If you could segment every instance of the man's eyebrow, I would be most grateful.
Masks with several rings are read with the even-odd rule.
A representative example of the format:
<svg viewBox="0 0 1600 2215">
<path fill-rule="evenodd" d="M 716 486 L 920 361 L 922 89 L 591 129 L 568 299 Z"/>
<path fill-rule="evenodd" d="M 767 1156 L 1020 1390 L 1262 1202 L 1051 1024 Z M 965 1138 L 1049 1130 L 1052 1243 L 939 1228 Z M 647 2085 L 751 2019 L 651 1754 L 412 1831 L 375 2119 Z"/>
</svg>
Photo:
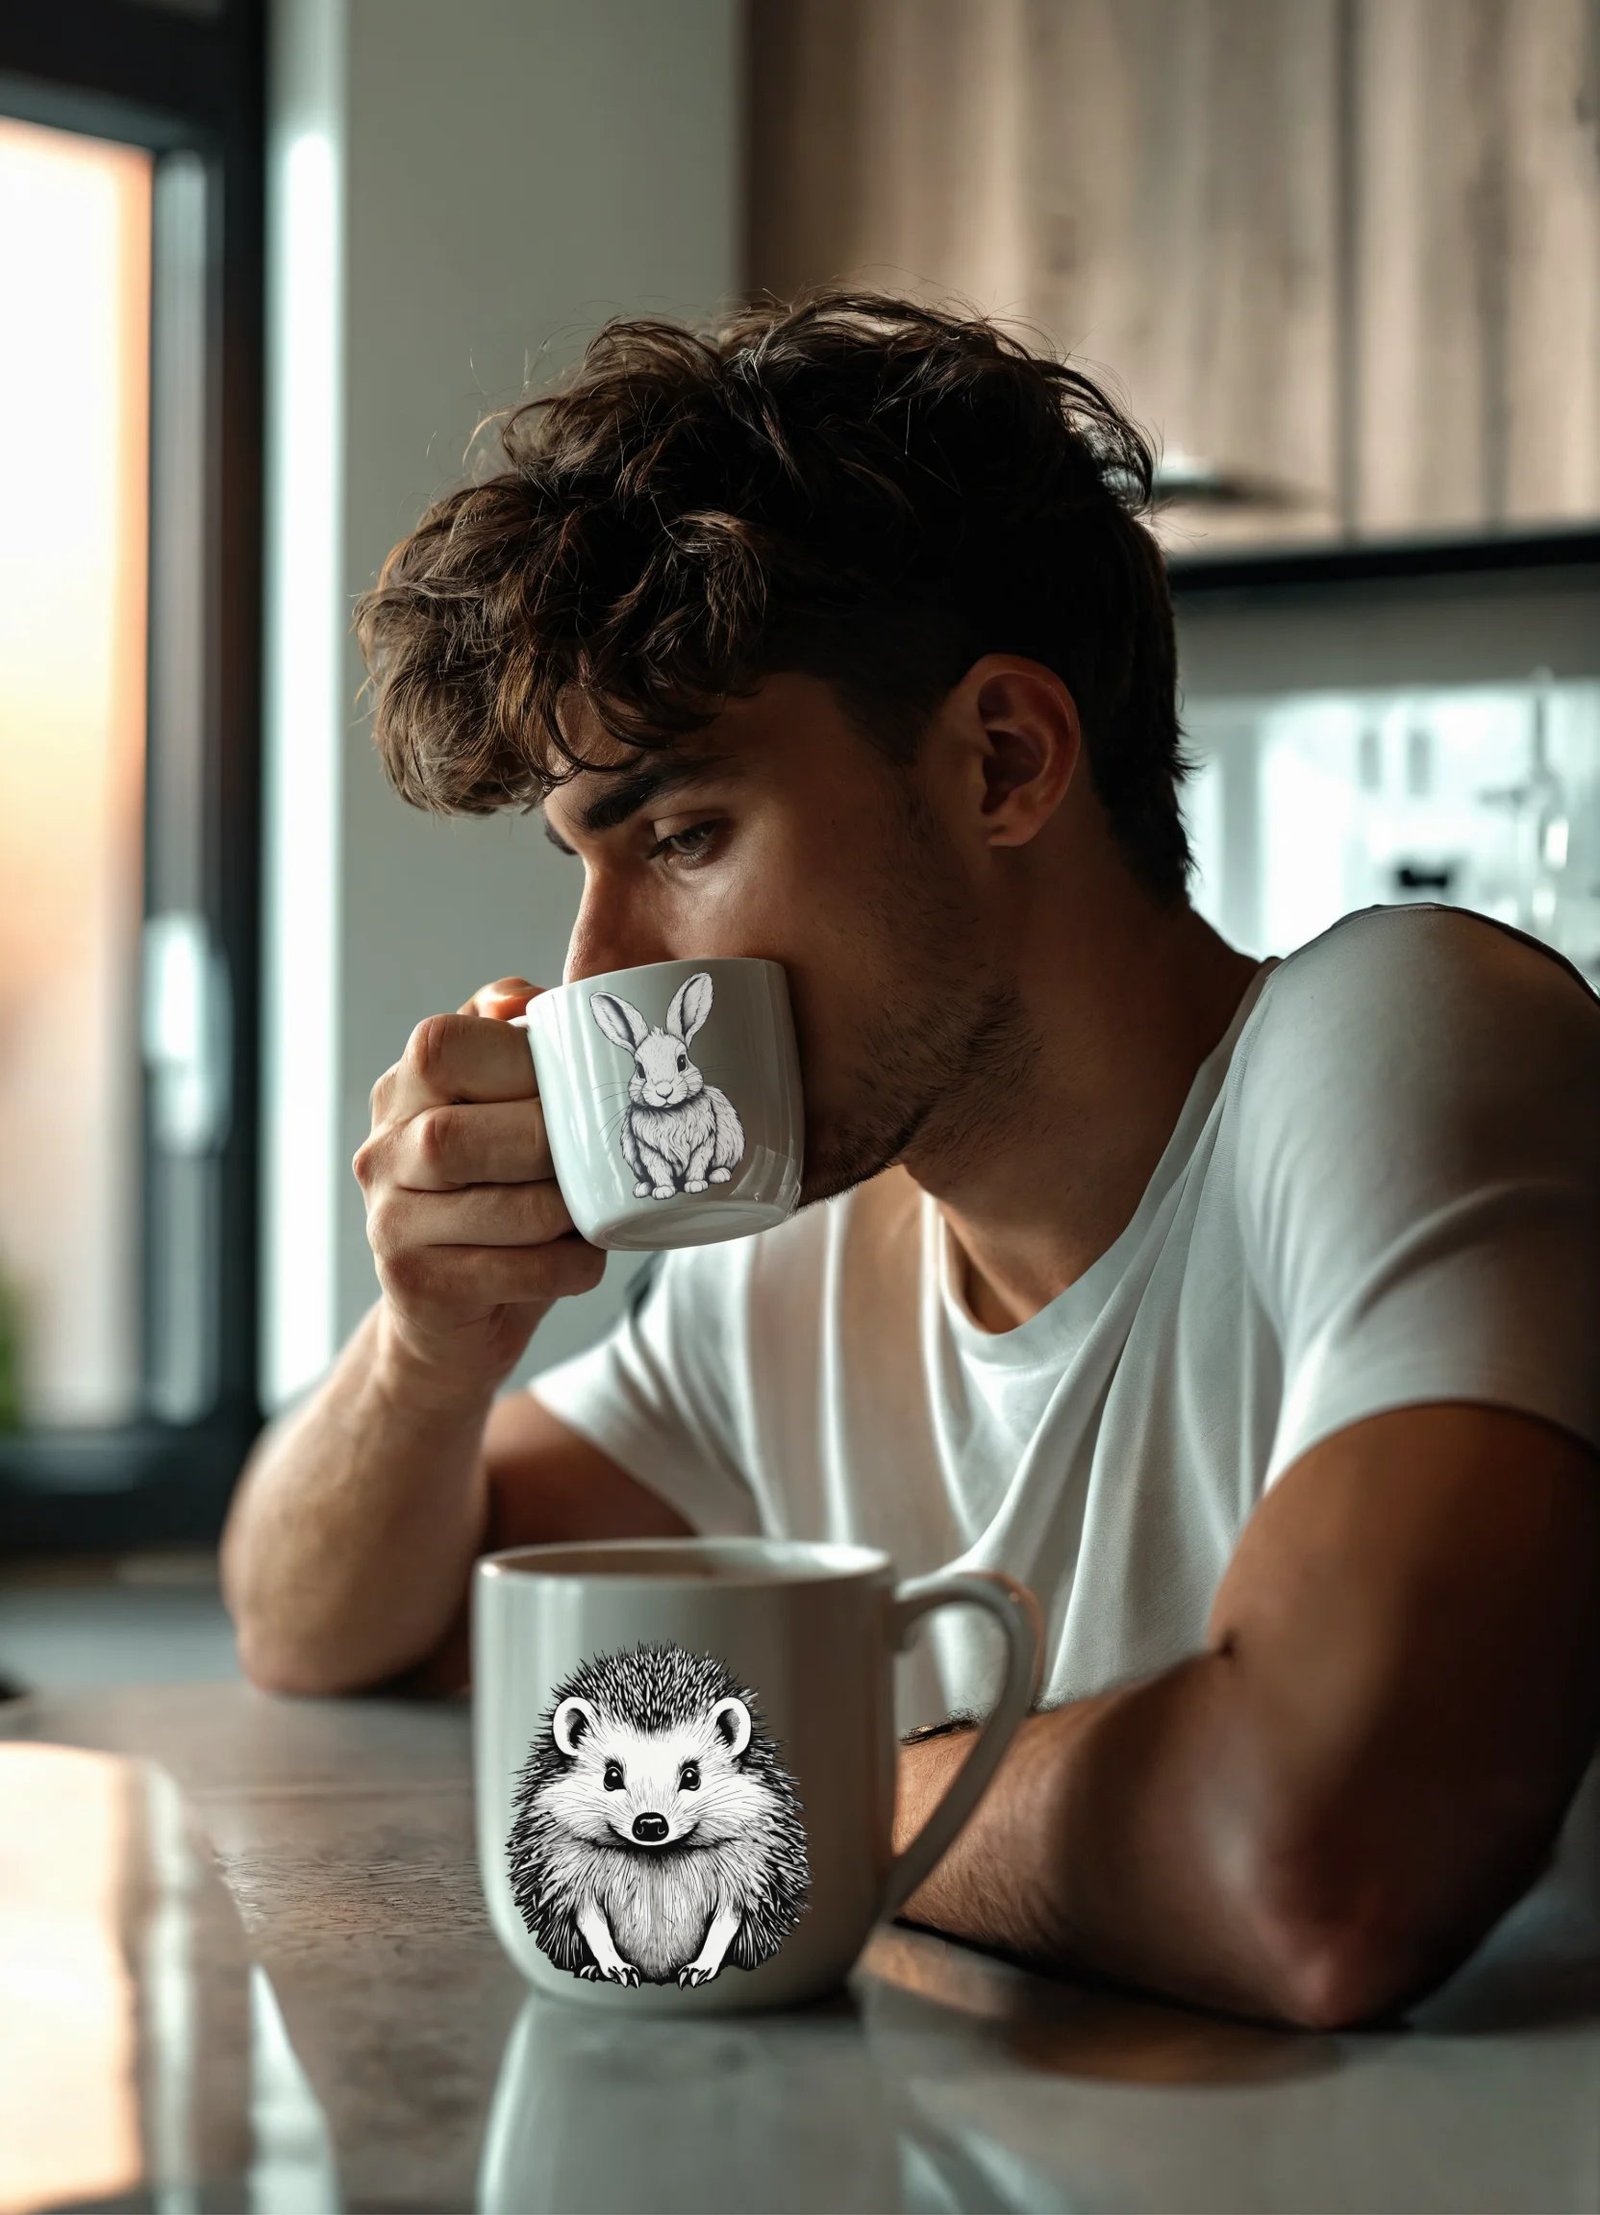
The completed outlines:
<svg viewBox="0 0 1600 2215">
<path fill-rule="evenodd" d="M 728 752 L 703 750 L 691 755 L 680 755 L 620 775 L 581 810 L 580 823 L 586 833 L 595 834 L 617 827 L 654 797 L 675 790 L 733 765 L 735 757 Z M 544 836 L 562 853 L 571 857 L 577 851 L 566 843 L 545 816 Z"/>
</svg>

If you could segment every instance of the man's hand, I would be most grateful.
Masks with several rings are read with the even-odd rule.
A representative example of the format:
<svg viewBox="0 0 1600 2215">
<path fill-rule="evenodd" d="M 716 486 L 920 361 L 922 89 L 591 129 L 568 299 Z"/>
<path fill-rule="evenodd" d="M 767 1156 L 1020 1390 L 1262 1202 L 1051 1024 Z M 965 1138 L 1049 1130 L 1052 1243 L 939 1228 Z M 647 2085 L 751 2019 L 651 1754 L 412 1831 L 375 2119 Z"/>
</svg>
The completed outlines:
<svg viewBox="0 0 1600 2215">
<path fill-rule="evenodd" d="M 603 1278 L 606 1254 L 579 1235 L 555 1180 L 527 1036 L 508 1019 L 522 1012 L 541 988 L 511 977 L 481 989 L 453 1015 L 432 1015 L 416 1025 L 400 1060 L 380 1077 L 371 1094 L 371 1132 L 354 1157 L 353 1170 L 365 1196 L 368 1234 L 384 1296 L 380 1360 L 405 1372 L 408 1393 L 477 1394 L 498 1384 L 518 1360 L 554 1300 L 592 1290 Z"/>
<path fill-rule="evenodd" d="M 1444 1401 L 1387 1410 L 1344 1427 L 1300 1457 L 1257 1506 L 1215 1597 L 1206 1650 L 1157 1675 L 1027 1718 L 969 1823 L 901 1912 L 907 1917 L 1033 1961 L 1268 2020 L 1328 2029 L 1380 2017 L 1421 1997 L 1462 1964 L 1543 1870 L 1600 1732 L 1600 1455 L 1567 1430 L 1495 1405 Z M 971 1745 L 965 1731 L 901 1748 L 895 1844 L 914 1834 Z"/>
</svg>

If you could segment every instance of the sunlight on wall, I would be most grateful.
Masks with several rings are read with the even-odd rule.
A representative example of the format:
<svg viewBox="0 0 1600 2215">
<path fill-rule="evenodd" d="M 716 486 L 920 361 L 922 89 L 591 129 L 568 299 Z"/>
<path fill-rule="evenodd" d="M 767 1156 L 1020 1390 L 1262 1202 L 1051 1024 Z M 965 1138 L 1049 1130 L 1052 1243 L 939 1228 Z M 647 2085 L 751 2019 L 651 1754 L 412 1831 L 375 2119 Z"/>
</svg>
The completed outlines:
<svg viewBox="0 0 1600 2215">
<path fill-rule="evenodd" d="M 137 972 L 144 762 L 151 156 L 143 150 L 0 118 L 0 296 L 8 306 L 8 342 L 0 352 L 0 978 L 0 1274 L 21 1299 L 23 1411 L 35 1423 L 112 1421 L 130 1412 L 136 1397 Z"/>
<path fill-rule="evenodd" d="M 269 354 L 267 691 L 263 1149 L 265 1258 L 269 1283 L 287 1290 L 263 1302 L 261 1357 L 265 1403 L 274 1409 L 322 1374 L 334 1352 L 334 1166 L 347 1179 L 338 1141 L 337 976 L 341 722 L 339 638 L 326 617 L 339 604 L 340 504 L 343 429 L 337 378 L 330 373 L 342 354 L 340 248 L 343 181 L 331 138 L 313 116 L 273 140 L 268 185 L 277 214 L 269 271 Z M 332 20 L 324 17 L 317 36 L 331 38 Z"/>
</svg>

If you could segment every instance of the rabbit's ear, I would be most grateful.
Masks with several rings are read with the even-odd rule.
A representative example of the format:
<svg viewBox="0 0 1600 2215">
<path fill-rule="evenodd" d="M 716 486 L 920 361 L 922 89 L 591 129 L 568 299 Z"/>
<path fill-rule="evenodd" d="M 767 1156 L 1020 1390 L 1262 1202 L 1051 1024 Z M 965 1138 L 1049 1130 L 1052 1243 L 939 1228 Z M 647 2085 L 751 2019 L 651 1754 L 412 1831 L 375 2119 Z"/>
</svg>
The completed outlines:
<svg viewBox="0 0 1600 2215">
<path fill-rule="evenodd" d="M 590 995 L 591 1010 L 598 1026 L 610 1040 L 632 1052 L 648 1034 L 649 1027 L 638 1010 L 625 1000 L 614 994 L 599 992 Z"/>
<path fill-rule="evenodd" d="M 705 1021 L 712 1005 L 713 987 L 710 973 L 700 972 L 688 979 L 675 994 L 666 1019 L 666 1029 L 686 1044 Z"/>
</svg>

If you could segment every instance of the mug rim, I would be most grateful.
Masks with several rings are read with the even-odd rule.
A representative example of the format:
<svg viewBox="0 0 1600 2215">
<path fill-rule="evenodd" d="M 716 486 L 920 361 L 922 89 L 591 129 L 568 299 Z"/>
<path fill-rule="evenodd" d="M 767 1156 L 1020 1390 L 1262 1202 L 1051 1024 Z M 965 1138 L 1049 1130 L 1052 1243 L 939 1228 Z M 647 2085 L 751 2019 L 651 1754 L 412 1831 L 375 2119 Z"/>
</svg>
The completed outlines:
<svg viewBox="0 0 1600 2215">
<path fill-rule="evenodd" d="M 650 1591 L 672 1586 L 703 1593 L 707 1581 L 687 1568 L 674 1576 L 671 1569 L 607 1572 L 602 1564 L 588 1566 L 590 1555 L 659 1554 L 667 1562 L 714 1547 L 733 1550 L 736 1560 L 714 1580 L 720 1589 L 772 1589 L 791 1584 L 851 1583 L 878 1576 L 894 1582 L 894 1563 L 886 1550 L 845 1541 L 787 1539 L 731 1534 L 551 1541 L 496 1550 L 477 1559 L 474 1574 L 485 1580 L 508 1580 L 519 1576 L 572 1585 L 603 1576 L 608 1589 L 630 1584 Z M 780 1549 L 802 1558 L 792 1569 L 765 1565 Z M 736 1557 L 749 1553 L 750 1569 L 741 1574 Z M 562 1568 L 562 1556 L 574 1557 Z"/>
<path fill-rule="evenodd" d="M 777 969 L 787 977 L 784 964 L 773 957 L 725 955 L 697 957 L 674 957 L 591 974 L 574 980 L 546 987 L 535 995 L 525 1010 L 525 1020 L 531 1021 L 537 1009 L 546 1002 L 587 989 L 609 988 L 631 978 L 662 971 L 683 969 L 692 974 L 701 970 L 738 966 Z"/>
</svg>

